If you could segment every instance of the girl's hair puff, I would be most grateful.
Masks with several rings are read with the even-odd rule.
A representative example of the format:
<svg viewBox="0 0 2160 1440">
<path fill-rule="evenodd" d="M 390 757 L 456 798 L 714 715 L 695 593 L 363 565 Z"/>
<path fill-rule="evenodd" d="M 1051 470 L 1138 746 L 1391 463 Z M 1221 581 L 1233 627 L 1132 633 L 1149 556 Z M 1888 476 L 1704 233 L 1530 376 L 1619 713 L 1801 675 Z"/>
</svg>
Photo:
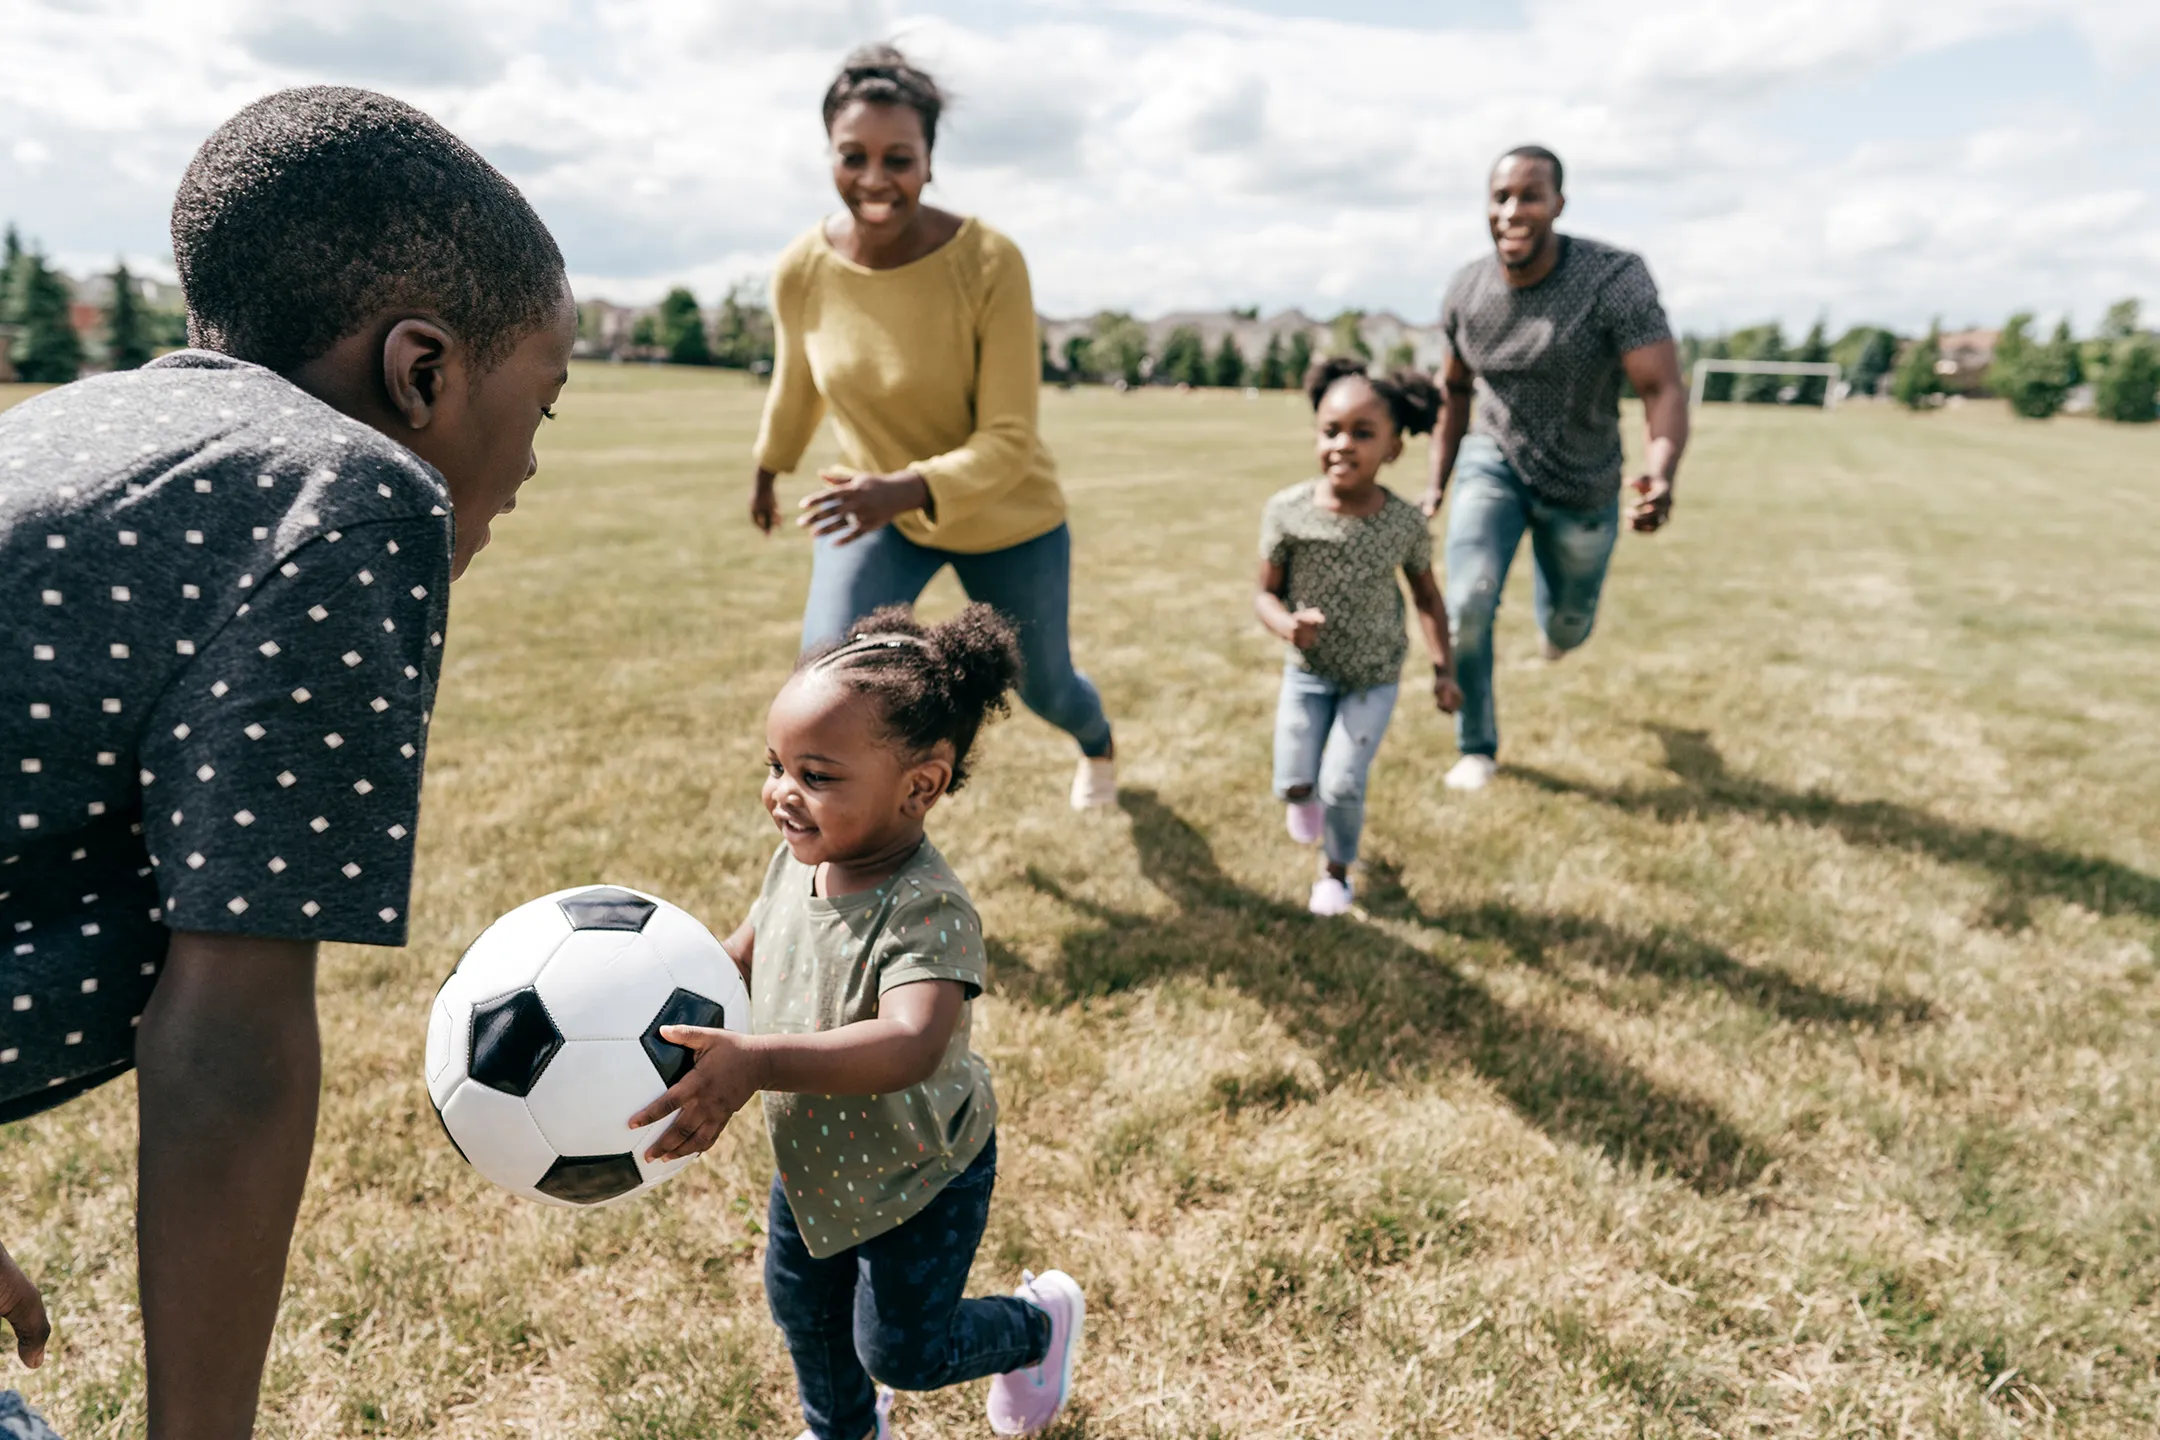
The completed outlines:
<svg viewBox="0 0 2160 1440">
<path fill-rule="evenodd" d="M 926 147 L 934 149 L 938 120 L 950 99 L 930 74 L 913 64 L 903 52 L 889 42 L 862 46 L 848 55 L 824 96 L 822 112 L 828 134 L 838 114 L 851 103 L 904 106 L 915 111 L 921 119 Z"/>
<path fill-rule="evenodd" d="M 1429 434 L 1438 423 L 1442 406 L 1442 396 L 1430 377 L 1414 370 L 1399 369 L 1387 374 L 1371 374 L 1365 362 L 1351 357 L 1335 356 L 1316 362 L 1305 376 L 1305 391 L 1316 412 L 1330 388 L 1347 377 L 1363 379 L 1380 396 L 1398 430 L 1407 435 Z"/>
<path fill-rule="evenodd" d="M 905 605 L 880 608 L 856 624 L 845 639 L 812 649 L 799 659 L 795 672 L 822 671 L 874 702 L 890 737 L 919 755 L 944 742 L 953 747 L 952 776 L 946 792 L 959 791 L 968 777 L 967 756 L 984 721 L 1008 710 L 1006 696 L 1018 681 L 1021 663 L 1014 627 L 990 605 L 975 602 L 941 625 L 923 626 Z"/>
</svg>

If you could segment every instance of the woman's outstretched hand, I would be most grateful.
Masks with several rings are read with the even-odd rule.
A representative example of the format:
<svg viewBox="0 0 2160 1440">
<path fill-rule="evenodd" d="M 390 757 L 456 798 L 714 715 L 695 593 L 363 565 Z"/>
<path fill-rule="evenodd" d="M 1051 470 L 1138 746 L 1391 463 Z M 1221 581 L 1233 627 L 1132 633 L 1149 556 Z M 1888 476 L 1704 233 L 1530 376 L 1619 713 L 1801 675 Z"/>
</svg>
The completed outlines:
<svg viewBox="0 0 2160 1440">
<path fill-rule="evenodd" d="M 4 1248 L 0 1246 L 0 1315 L 14 1331 L 19 1358 L 27 1368 L 37 1369 L 42 1363 L 51 1328 L 38 1288 L 24 1273 Z"/>
<path fill-rule="evenodd" d="M 749 509 L 750 520 L 762 532 L 770 536 L 777 525 L 779 516 L 775 487 L 775 473 L 759 468 L 754 474 L 753 491 Z"/>
<path fill-rule="evenodd" d="M 810 529 L 816 537 L 837 536 L 836 545 L 849 545 L 912 510 L 927 510 L 932 502 L 926 480 L 917 472 L 907 471 L 888 475 L 825 472 L 826 489 L 803 498 L 797 524 Z"/>
</svg>

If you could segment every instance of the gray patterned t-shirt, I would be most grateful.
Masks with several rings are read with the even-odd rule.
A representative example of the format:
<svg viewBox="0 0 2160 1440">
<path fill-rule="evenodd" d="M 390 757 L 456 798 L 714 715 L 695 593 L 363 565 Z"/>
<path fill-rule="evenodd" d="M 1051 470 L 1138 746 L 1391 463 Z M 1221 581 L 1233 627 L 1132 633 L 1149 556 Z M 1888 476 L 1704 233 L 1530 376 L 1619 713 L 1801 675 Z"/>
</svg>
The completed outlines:
<svg viewBox="0 0 2160 1440">
<path fill-rule="evenodd" d="M 1320 480 L 1300 482 L 1272 496 L 1263 511 L 1260 556 L 1285 572 L 1287 604 L 1292 611 L 1313 607 L 1326 616 L 1315 644 L 1308 650 L 1290 649 L 1291 663 L 1355 691 L 1398 682 L 1407 651 L 1405 611 L 1397 572 L 1428 572 L 1432 566 L 1432 543 L 1424 514 L 1385 489 L 1383 507 L 1370 517 L 1350 517 L 1321 508 L 1315 496 Z"/>
<path fill-rule="evenodd" d="M 1614 502 L 1621 486 L 1623 456 L 1618 423 L 1623 354 L 1672 337 L 1654 282 L 1639 255 L 1581 237 L 1560 236 L 1561 256 L 1554 270 L 1537 284 L 1519 290 L 1509 287 L 1497 256 L 1486 255 L 1457 271 L 1444 296 L 1441 322 L 1452 351 L 1475 375 L 1474 432 L 1493 438 L 1524 484 L 1539 497 L 1569 508 L 1598 508 Z"/>
<path fill-rule="evenodd" d="M 174 930 L 402 945 L 426 737 L 447 614 L 452 525 L 441 475 L 412 453 L 262 367 L 193 350 L 43 394 L 0 413 L 0 946 L 0 1121 L 37 1111 L 127 1069 L 138 1020 Z"/>
</svg>

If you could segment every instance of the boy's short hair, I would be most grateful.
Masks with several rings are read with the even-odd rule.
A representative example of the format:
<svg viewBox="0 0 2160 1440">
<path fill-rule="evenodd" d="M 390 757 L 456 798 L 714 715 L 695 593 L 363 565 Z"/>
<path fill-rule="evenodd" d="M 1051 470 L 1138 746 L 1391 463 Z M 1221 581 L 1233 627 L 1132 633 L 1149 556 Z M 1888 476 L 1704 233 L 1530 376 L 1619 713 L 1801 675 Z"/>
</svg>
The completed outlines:
<svg viewBox="0 0 2160 1440">
<path fill-rule="evenodd" d="M 181 180 L 170 223 L 175 260 L 185 294 L 190 342 L 285 374 L 318 357 L 386 308 L 407 307 L 435 314 L 471 346 L 482 369 L 500 361 L 528 332 L 550 319 L 565 294 L 563 257 L 545 225 L 513 184 L 427 114 L 396 99 L 353 87 L 313 86 L 279 91 L 242 109 L 206 139 Z"/>
</svg>

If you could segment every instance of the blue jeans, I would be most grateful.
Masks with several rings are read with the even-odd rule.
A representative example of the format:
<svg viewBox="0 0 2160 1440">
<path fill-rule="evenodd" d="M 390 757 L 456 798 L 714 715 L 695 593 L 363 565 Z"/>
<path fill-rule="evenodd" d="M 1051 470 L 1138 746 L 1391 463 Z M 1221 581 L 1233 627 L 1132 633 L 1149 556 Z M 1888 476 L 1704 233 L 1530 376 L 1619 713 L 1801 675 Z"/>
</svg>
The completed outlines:
<svg viewBox="0 0 2160 1440">
<path fill-rule="evenodd" d="M 1044 1359 L 1051 1337 L 1049 1318 L 1041 1309 L 1013 1296 L 963 1299 L 964 1287 L 986 1222 L 997 1170 L 994 1134 L 976 1160 L 912 1218 L 892 1230 L 822 1260 L 809 1255 L 777 1174 L 770 1193 L 765 1278 L 769 1308 L 790 1349 L 807 1426 L 819 1440 L 863 1440 L 875 1427 L 875 1381 L 900 1390 L 927 1391 L 1032 1365 Z"/>
<path fill-rule="evenodd" d="M 1556 648 L 1571 651 L 1589 638 L 1618 531 L 1619 498 L 1600 508 L 1574 510 L 1538 498 L 1525 486 L 1493 440 L 1475 434 L 1464 439 L 1456 462 L 1445 548 L 1445 597 L 1451 624 L 1456 677 L 1465 699 L 1456 720 L 1461 753 L 1496 756 L 1499 738 L 1493 691 L 1493 626 L 1507 576 L 1525 530 L 1530 530 L 1535 571 L 1535 612 L 1539 629 Z"/>
<path fill-rule="evenodd" d="M 1288 800 L 1291 789 L 1307 786 L 1323 807 L 1323 850 L 1329 860 L 1346 867 L 1356 860 L 1364 815 L 1364 795 L 1368 771 L 1389 724 L 1400 687 L 1393 683 L 1350 691 L 1329 678 L 1286 665 L 1279 698 L 1274 749 L 1274 788 L 1277 798 Z"/>
<path fill-rule="evenodd" d="M 853 624 L 881 606 L 913 603 L 938 572 L 950 563 L 970 599 L 990 604 L 1015 625 L 1022 656 L 1021 698 L 1030 710 L 1074 737 L 1085 754 L 1098 757 L 1111 753 L 1112 733 L 1097 690 L 1071 663 L 1068 625 L 1071 539 L 1063 524 L 1043 536 L 997 551 L 969 555 L 917 545 L 889 525 L 845 547 L 822 537 L 816 542 L 812 580 L 803 621 L 803 648 L 843 638 Z"/>
</svg>

